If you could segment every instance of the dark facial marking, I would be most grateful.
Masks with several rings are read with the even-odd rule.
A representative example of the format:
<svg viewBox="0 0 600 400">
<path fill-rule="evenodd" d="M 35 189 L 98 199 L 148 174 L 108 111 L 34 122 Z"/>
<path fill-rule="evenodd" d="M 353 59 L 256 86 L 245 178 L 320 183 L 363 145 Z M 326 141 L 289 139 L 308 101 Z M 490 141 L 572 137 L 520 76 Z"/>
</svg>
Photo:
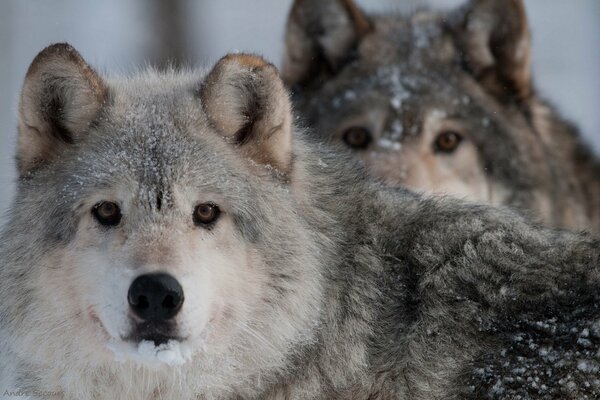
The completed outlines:
<svg viewBox="0 0 600 400">
<path fill-rule="evenodd" d="M 159 210 L 160 211 L 162 207 L 162 203 L 163 193 L 160 189 L 157 194 L 156 202 L 157 210 Z"/>
</svg>

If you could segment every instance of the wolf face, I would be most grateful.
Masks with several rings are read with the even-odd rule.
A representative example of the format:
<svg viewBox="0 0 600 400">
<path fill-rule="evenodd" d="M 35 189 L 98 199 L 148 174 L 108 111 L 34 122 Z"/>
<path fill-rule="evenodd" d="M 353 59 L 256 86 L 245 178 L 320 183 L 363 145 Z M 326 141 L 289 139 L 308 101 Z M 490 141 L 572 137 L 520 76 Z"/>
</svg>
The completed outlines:
<svg viewBox="0 0 600 400">
<path fill-rule="evenodd" d="M 291 217 L 287 181 L 291 166 L 291 113 L 286 91 L 274 68 L 261 59 L 243 55 L 224 57 L 209 74 L 199 73 L 160 75 L 148 72 L 134 79 L 104 80 L 69 45 L 53 45 L 38 54 L 27 74 L 20 106 L 18 163 L 20 173 L 19 194 L 8 225 L 11 248 L 22 257 L 2 267 L 3 295 L 12 296 L 24 310 L 18 330 L 10 333 L 13 354 L 27 354 L 44 343 L 34 358 L 39 368 L 48 368 L 55 382 L 77 387 L 76 376 L 65 371 L 105 366 L 105 380 L 122 368 L 140 367 L 168 371 L 167 364 L 184 364 L 192 358 L 203 361 L 194 368 L 205 378 L 191 382 L 208 386 L 220 384 L 210 379 L 244 380 L 241 372 L 275 367 L 286 358 L 290 343 L 310 341 L 320 308 L 319 263 L 314 260 L 313 241 L 297 218 Z M 278 322 L 285 315 L 286 325 Z"/>
<path fill-rule="evenodd" d="M 364 15 L 351 1 L 314 2 L 297 0 L 289 16 L 283 67 L 284 78 L 296 93 L 296 101 L 308 124 L 314 127 L 319 137 L 350 150 L 367 165 L 373 174 L 392 184 L 408 186 L 427 193 L 444 194 L 495 204 L 506 204 L 529 211 L 549 225 L 598 230 L 599 166 L 578 141 L 575 131 L 537 97 L 532 85 L 530 66 L 530 39 L 524 6 L 521 1 L 477 0 L 450 14 L 420 11 L 411 16 Z"/>
</svg>

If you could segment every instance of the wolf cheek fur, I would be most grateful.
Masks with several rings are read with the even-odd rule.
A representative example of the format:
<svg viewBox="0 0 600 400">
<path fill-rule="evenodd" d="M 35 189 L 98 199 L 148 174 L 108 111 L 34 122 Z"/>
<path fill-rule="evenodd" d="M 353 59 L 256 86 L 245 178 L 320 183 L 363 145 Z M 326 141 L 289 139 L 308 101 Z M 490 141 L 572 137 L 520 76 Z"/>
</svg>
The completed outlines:
<svg viewBox="0 0 600 400">
<path fill-rule="evenodd" d="M 537 361 L 535 354 L 521 353 L 514 342 L 514 331 L 545 340 L 535 329 L 535 321 L 549 321 L 594 333 L 600 281 L 597 239 L 541 229 L 506 210 L 446 200 L 428 200 L 407 191 L 385 187 L 371 181 L 363 169 L 325 147 L 308 141 L 293 125 L 288 97 L 274 67 L 254 55 L 225 56 L 210 72 L 144 72 L 128 79 L 105 79 L 96 74 L 70 45 L 54 45 L 39 54 L 27 75 L 20 107 L 18 193 L 0 242 L 0 390 L 52 391 L 64 399 L 195 399 L 404 399 L 459 398 L 497 394 L 496 383 L 488 377 L 505 366 Z M 537 360 L 557 373 L 539 377 L 551 396 L 570 399 L 596 395 L 598 387 L 582 385 L 588 377 L 576 367 L 580 361 L 592 362 L 598 344 L 590 339 L 590 346 L 556 367 Z M 170 309 L 167 322 L 140 321 L 138 286 L 140 276 L 158 280 L 184 294 L 182 309 Z M 527 396 L 538 390 L 516 379 L 503 393 Z M 574 355 L 579 341 L 566 335 L 555 350 Z M 219 207 L 219 215 L 203 211 L 195 218 L 199 206 Z M 560 376 L 569 373 L 576 387 L 560 385 Z"/>
<path fill-rule="evenodd" d="M 450 14 L 421 10 L 410 16 L 365 14 L 350 0 L 296 0 L 291 10 L 287 27 L 282 75 L 294 92 L 297 108 L 322 139 L 352 149 L 353 154 L 364 162 L 373 174 L 392 184 L 409 186 L 429 193 L 441 193 L 486 203 L 509 205 L 527 211 L 547 225 L 600 232 L 600 163 L 578 135 L 576 130 L 538 95 L 532 83 L 530 60 L 530 33 L 522 0 L 473 0 Z"/>
</svg>

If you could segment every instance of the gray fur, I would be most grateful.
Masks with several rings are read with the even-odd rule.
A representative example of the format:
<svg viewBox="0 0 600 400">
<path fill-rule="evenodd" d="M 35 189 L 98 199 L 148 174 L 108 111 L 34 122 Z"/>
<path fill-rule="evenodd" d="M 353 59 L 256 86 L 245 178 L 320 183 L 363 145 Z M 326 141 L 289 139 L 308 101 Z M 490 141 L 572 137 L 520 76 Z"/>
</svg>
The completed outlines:
<svg viewBox="0 0 600 400">
<path fill-rule="evenodd" d="M 306 139 L 303 131 L 294 127 L 291 169 L 282 175 L 248 157 L 241 144 L 228 142 L 210 123 L 198 92 L 207 74 L 199 71 L 158 73 L 148 71 L 129 78 L 105 80 L 109 96 L 96 117 L 74 142 L 38 169 L 20 177 L 17 196 L 0 240 L 0 390 L 56 391 L 60 399 L 360 399 L 445 399 L 503 397 L 580 399 L 599 395 L 596 377 L 576 368 L 582 360 L 594 364 L 600 341 L 597 336 L 600 241 L 591 237 L 541 228 L 506 209 L 469 204 L 449 199 L 428 199 L 402 189 L 388 187 L 371 180 L 364 169 L 345 156 Z M 50 260 L 74 250 L 83 235 L 91 235 L 86 252 L 123 237 L 123 253 L 138 245 L 153 244 L 164 268 L 174 267 L 178 260 L 171 237 L 185 238 L 178 231 L 197 233 L 190 223 L 191 210 L 181 206 L 183 187 L 221 195 L 237 234 L 263 261 L 252 274 L 266 279 L 258 297 L 249 296 L 236 316 L 248 329 L 230 329 L 215 347 L 208 346 L 185 365 L 154 370 L 129 362 L 119 363 L 97 347 L 100 338 L 89 334 L 83 313 L 59 314 L 81 300 L 77 281 L 102 265 L 64 265 Z M 124 215 L 122 225 L 111 232 L 82 224 L 88 213 L 86 199 L 93 193 L 109 193 L 112 187 L 125 184 L 133 198 Z M 543 377 L 544 395 L 525 379 L 537 366 L 520 373 L 518 368 L 529 368 L 536 353 L 526 353 L 516 335 L 538 338 L 565 363 L 556 366 L 542 358 L 537 360 L 553 373 Z M 583 352 L 575 332 L 552 338 L 537 329 L 536 321 L 588 331 Z M 228 82 L 239 87 L 267 64 L 249 67 L 241 61 L 242 74 Z M 504 393 L 496 390 L 496 379 L 514 378 Z M 200 240 L 211 241 L 224 227 L 218 224 Z M 272 92 L 279 102 L 287 102 L 285 93 Z M 90 290 L 100 290 L 107 282 L 98 280 Z M 218 272 L 222 265 L 197 266 Z M 561 383 L 567 373 L 574 385 Z M 157 195 L 163 195 L 162 207 L 157 207 Z M 277 76 L 267 75 L 276 86 Z M 270 132 L 282 136 L 284 130 Z"/>
<path fill-rule="evenodd" d="M 519 0 L 472 0 L 460 9 L 447 13 L 420 10 L 411 15 L 365 15 L 349 0 L 332 0 L 326 1 L 296 0 L 290 14 L 286 36 L 286 52 L 282 74 L 294 92 L 296 105 L 306 124 L 314 128 L 319 139 L 344 147 L 343 134 L 349 127 L 357 126 L 369 129 L 373 138 L 366 148 L 353 150 L 353 155 L 364 162 L 372 174 L 392 184 L 405 185 L 428 193 L 449 194 L 472 200 L 512 206 L 533 216 L 549 226 L 600 232 L 600 163 L 581 139 L 575 127 L 563 118 L 537 94 L 531 78 L 529 32 L 523 2 Z M 445 130 L 456 131 L 464 137 L 456 152 L 451 154 L 435 153 L 433 145 L 437 135 Z M 362 15 L 360 19 L 369 23 L 369 29 L 353 25 L 349 10 Z M 336 54 L 336 64 L 330 61 L 330 48 L 344 49 L 343 55 Z M 434 114 L 437 126 L 428 127 L 425 121 Z M 347 35 L 340 38 L 341 23 Z"/>
</svg>

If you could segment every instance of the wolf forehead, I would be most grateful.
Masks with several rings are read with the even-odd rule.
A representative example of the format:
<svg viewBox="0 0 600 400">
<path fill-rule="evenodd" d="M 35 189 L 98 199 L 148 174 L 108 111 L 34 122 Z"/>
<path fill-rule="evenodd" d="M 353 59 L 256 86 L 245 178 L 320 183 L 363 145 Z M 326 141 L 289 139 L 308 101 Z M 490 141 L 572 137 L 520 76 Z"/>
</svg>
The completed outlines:
<svg viewBox="0 0 600 400">
<path fill-rule="evenodd" d="M 406 63 L 399 63 L 394 65 L 380 65 L 366 71 L 359 65 L 350 66 L 337 77 L 324 84 L 317 96 L 300 92 L 297 96 L 298 103 L 305 108 L 311 121 L 316 124 L 321 124 L 332 111 L 336 117 L 328 117 L 332 122 L 342 117 L 354 118 L 357 112 L 364 112 L 369 109 L 386 110 L 386 116 L 400 118 L 406 131 L 416 135 L 421 131 L 424 119 L 431 113 L 439 117 L 456 118 L 475 121 L 479 124 L 486 113 L 485 108 L 472 97 L 480 95 L 477 89 L 463 76 L 450 73 L 451 66 L 441 66 L 439 70 L 432 69 L 421 71 Z M 336 135 L 335 129 L 329 129 L 321 134 L 328 135 Z"/>
<path fill-rule="evenodd" d="M 80 186 L 91 190 L 115 185 L 119 178 L 127 177 L 128 184 L 137 186 L 147 191 L 169 191 L 176 182 L 183 185 L 192 181 L 198 186 L 215 179 L 216 174 L 225 175 L 229 169 L 224 167 L 224 157 L 216 155 L 228 150 L 205 114 L 197 91 L 202 79 L 202 72 L 182 74 L 169 73 L 163 74 L 148 70 L 132 79 L 106 80 L 107 97 L 103 106 L 84 133 L 80 134 L 76 142 L 62 153 L 62 162 L 56 166 L 68 172 L 69 176 L 64 176 L 62 180 L 74 188 Z M 219 189 L 216 185 L 212 185 L 212 191 Z"/>
<path fill-rule="evenodd" d="M 331 98 L 333 107 L 338 109 L 345 102 L 351 102 L 357 99 L 378 93 L 392 99 L 391 106 L 398 111 L 404 103 L 438 103 L 442 106 L 452 106 L 455 99 L 461 97 L 469 83 L 468 75 L 462 70 L 464 55 L 458 47 L 456 41 L 445 26 L 445 15 L 429 11 L 420 11 L 410 17 L 388 16 L 378 16 L 373 19 L 371 30 L 362 36 L 355 49 L 349 49 L 343 62 L 318 86 L 307 84 L 303 81 L 287 76 L 288 81 L 300 95 L 301 101 L 318 102 L 320 98 Z M 284 78 L 289 74 L 289 70 L 283 69 Z M 310 99 L 301 99 L 304 94 Z M 319 96 L 314 96 L 314 91 L 318 92 Z"/>
<path fill-rule="evenodd" d="M 111 156 L 118 150 L 116 154 L 131 166 L 146 168 L 148 161 L 170 163 L 174 164 L 211 156 L 206 148 L 217 145 L 223 140 L 216 135 L 207 133 L 215 130 L 203 109 L 198 91 L 202 81 L 201 75 L 168 73 L 164 74 L 154 71 L 148 71 L 131 79 L 121 79 L 107 82 L 108 94 L 106 101 L 95 119 L 91 121 L 87 135 L 82 135 L 81 143 L 104 147 L 104 150 L 113 150 Z"/>
<path fill-rule="evenodd" d="M 393 108 L 398 109 L 406 101 L 415 101 L 429 97 L 433 99 L 443 96 L 447 100 L 454 98 L 461 92 L 460 88 L 461 82 L 457 77 L 448 76 L 450 67 L 442 66 L 440 70 L 430 69 L 424 71 L 408 63 L 388 64 L 384 63 L 366 68 L 360 64 L 352 65 L 340 74 L 337 80 L 324 83 L 322 91 L 324 96 L 340 96 L 339 101 L 352 101 L 364 96 L 376 93 L 381 93 L 394 99 Z"/>
</svg>

